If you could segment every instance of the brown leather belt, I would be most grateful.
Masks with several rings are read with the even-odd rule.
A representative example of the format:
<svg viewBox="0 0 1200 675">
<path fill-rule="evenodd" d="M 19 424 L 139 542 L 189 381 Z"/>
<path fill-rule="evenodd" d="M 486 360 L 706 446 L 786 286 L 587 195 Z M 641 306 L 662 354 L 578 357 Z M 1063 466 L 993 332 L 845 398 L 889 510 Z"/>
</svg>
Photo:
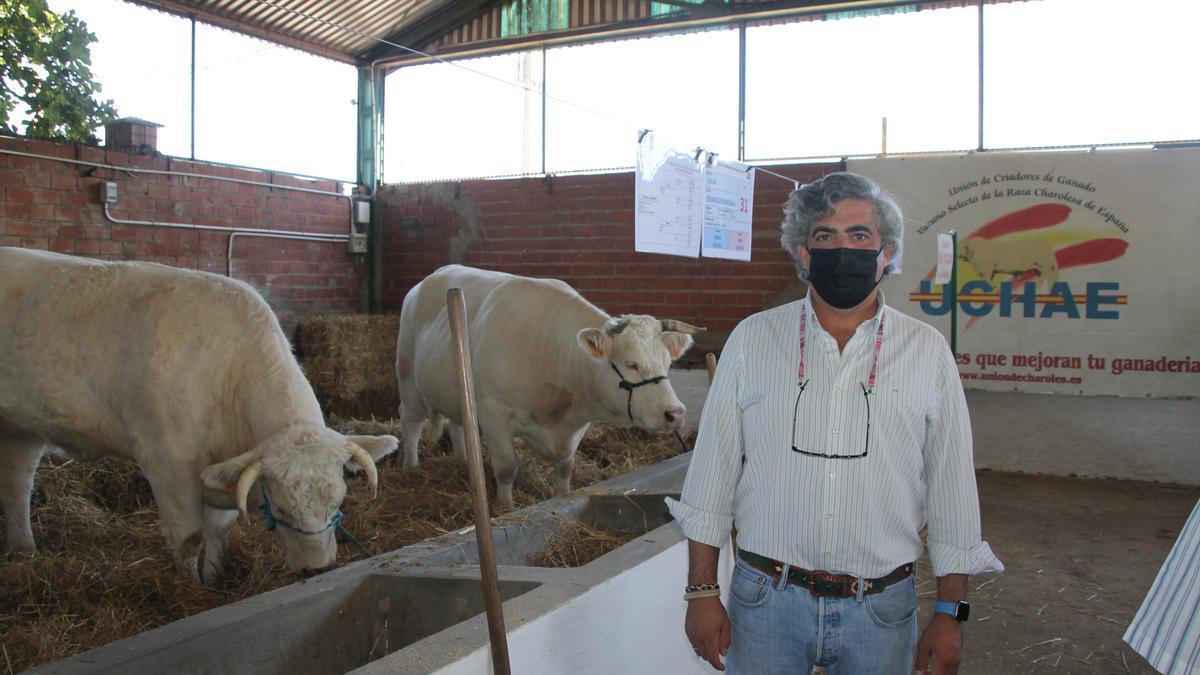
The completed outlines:
<svg viewBox="0 0 1200 675">
<path fill-rule="evenodd" d="M 788 582 L 807 589 L 815 596 L 836 597 L 849 597 L 857 595 L 859 579 L 855 576 L 834 574 L 823 571 L 812 571 L 790 566 L 788 574 Z M 889 586 L 910 576 L 914 567 L 913 563 L 908 563 L 898 567 L 888 574 L 878 578 L 862 580 L 864 594 L 879 593 Z M 782 563 L 742 549 L 737 554 L 749 565 L 765 573 L 778 581 L 784 567 Z"/>
</svg>

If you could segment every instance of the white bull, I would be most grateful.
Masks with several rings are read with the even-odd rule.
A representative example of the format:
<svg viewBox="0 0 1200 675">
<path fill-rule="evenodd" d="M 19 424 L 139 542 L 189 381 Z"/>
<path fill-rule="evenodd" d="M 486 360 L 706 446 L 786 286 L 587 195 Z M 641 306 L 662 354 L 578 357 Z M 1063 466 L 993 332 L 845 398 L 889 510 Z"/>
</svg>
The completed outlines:
<svg viewBox="0 0 1200 675">
<path fill-rule="evenodd" d="M 398 448 L 396 437 L 346 437 L 326 427 L 317 402 L 272 311 L 251 287 L 219 276 L 147 263 L 99 261 L 15 248 L 0 248 L 0 492 L 10 552 L 34 553 L 35 545 L 29 519 L 29 500 L 37 464 L 50 444 L 77 458 L 111 455 L 133 459 L 148 479 L 160 512 L 160 527 L 180 572 L 198 581 L 197 557 L 204 548 L 206 582 L 220 570 L 228 533 L 239 512 L 265 502 L 280 526 L 287 567 L 300 572 L 332 565 L 336 554 L 333 520 L 346 492 L 343 467 L 365 470 L 373 491 L 378 481 L 374 461 Z"/>
<path fill-rule="evenodd" d="M 518 467 L 513 445 L 514 436 L 522 437 L 536 452 L 556 464 L 554 487 L 556 496 L 568 492 L 576 448 L 592 421 L 665 433 L 682 427 L 686 410 L 666 378 L 670 364 L 690 347 L 695 327 L 642 315 L 609 317 L 560 280 L 528 278 L 452 265 L 437 270 L 408 292 L 402 307 L 396 361 L 400 389 L 405 467 L 418 464 L 418 440 L 424 420 L 437 413 L 449 417 L 455 452 L 463 454 L 461 415 L 446 303 L 448 289 L 458 287 L 464 291 L 479 427 L 490 454 L 497 485 L 498 508 L 512 509 L 512 485 Z"/>
<path fill-rule="evenodd" d="M 971 264 L 982 278 L 990 283 L 994 274 L 1008 274 L 1019 276 L 1029 271 L 1034 271 L 1041 281 L 1045 281 L 1048 287 L 1058 281 L 1059 270 L 1056 256 L 1051 246 L 1043 241 L 1034 240 L 1001 241 L 978 239 L 966 239 L 959 244 L 959 258 Z"/>
</svg>

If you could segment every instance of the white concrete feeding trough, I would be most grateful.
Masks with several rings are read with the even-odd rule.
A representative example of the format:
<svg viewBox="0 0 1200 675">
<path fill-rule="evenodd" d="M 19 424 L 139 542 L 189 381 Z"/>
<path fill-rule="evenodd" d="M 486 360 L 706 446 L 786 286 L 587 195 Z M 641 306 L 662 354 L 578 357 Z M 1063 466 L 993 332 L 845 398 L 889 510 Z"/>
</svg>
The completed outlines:
<svg viewBox="0 0 1200 675">
<path fill-rule="evenodd" d="M 463 531 L 409 546 L 195 616 L 29 671 L 33 673 L 216 674 L 444 673 L 486 673 L 492 671 L 474 531 Z M 711 669 L 694 656 L 683 633 L 686 543 L 662 500 L 679 494 L 690 453 L 600 483 L 563 498 L 545 501 L 496 520 L 493 532 L 513 673 L 704 672 Z M 630 542 L 576 569 L 537 567 L 535 561 L 572 518 L 602 532 L 645 530 Z"/>
</svg>

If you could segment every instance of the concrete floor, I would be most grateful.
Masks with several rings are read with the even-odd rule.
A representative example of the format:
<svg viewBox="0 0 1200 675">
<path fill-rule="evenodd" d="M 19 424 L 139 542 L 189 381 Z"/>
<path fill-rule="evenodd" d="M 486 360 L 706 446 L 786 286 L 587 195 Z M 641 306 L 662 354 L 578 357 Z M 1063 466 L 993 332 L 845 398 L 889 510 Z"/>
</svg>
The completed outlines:
<svg viewBox="0 0 1200 675">
<path fill-rule="evenodd" d="M 1131 481 L 1068 478 L 981 471 L 978 478 L 984 535 L 1006 567 L 1005 574 L 974 577 L 970 582 L 973 619 L 964 631 L 965 648 L 963 674 L 1007 675 L 1048 671 L 1066 673 L 1152 673 L 1156 672 L 1121 640 L 1193 506 L 1200 497 L 1200 489 Z M 935 588 L 931 580 L 919 589 L 925 617 Z M 927 571 L 921 581 L 931 579 Z"/>
<path fill-rule="evenodd" d="M 1067 474 L 1170 477 L 1182 483 L 1196 484 L 1195 444 L 1187 432 L 1198 420 L 1176 408 L 1195 409 L 1196 401 L 1128 401 L 1142 412 L 1122 427 L 1119 412 L 1103 413 L 1126 400 L 967 392 L 976 431 L 976 466 L 1026 470 L 1027 474 L 981 470 L 978 479 L 984 535 L 1007 568 L 1005 574 L 975 577 L 970 582 L 973 619 L 964 631 L 964 661 L 961 673 L 1007 675 L 1048 671 L 1066 673 L 1155 673 L 1154 669 L 1120 640 L 1200 494 L 1200 488 L 1144 481 L 1082 478 Z M 688 429 L 697 426 L 707 387 L 707 374 L 702 370 L 672 372 L 672 385 L 688 409 Z M 1077 420 L 1091 408 L 1107 419 L 1105 437 L 1082 436 L 1063 430 L 1054 434 L 1051 424 L 1069 409 Z M 1138 431 L 1148 415 L 1157 420 L 1154 443 L 1168 449 L 1155 456 L 1157 467 L 1129 473 L 1128 455 L 1134 454 L 1145 464 L 1148 445 Z M 927 562 L 922 560 L 919 591 L 923 624 L 935 591 Z M 1004 425 L 987 412 L 998 406 L 1009 408 Z M 1022 415 L 1012 412 L 1013 405 L 1026 407 Z M 1036 464 L 1022 463 L 1022 457 L 1037 458 Z M 1014 453 L 1014 446 L 1027 447 L 1028 452 Z"/>
</svg>

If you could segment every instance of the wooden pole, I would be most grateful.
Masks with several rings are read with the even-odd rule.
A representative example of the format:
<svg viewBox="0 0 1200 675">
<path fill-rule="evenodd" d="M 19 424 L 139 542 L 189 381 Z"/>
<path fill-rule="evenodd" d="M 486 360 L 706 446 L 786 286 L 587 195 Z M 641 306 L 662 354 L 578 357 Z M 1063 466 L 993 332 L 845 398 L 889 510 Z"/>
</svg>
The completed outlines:
<svg viewBox="0 0 1200 675">
<path fill-rule="evenodd" d="M 447 293 L 447 304 L 459 384 L 460 402 L 475 519 L 475 529 L 494 673 L 498 675 L 508 675 L 511 673 L 502 605 L 498 587 L 498 576 L 492 536 L 486 485 L 475 405 L 475 398 L 466 324 L 466 312 L 464 294 L 460 288 L 450 288 Z"/>
<path fill-rule="evenodd" d="M 711 385 L 713 381 L 717 364 L 717 357 L 711 351 L 706 354 L 706 365 L 709 384 Z"/>
</svg>

